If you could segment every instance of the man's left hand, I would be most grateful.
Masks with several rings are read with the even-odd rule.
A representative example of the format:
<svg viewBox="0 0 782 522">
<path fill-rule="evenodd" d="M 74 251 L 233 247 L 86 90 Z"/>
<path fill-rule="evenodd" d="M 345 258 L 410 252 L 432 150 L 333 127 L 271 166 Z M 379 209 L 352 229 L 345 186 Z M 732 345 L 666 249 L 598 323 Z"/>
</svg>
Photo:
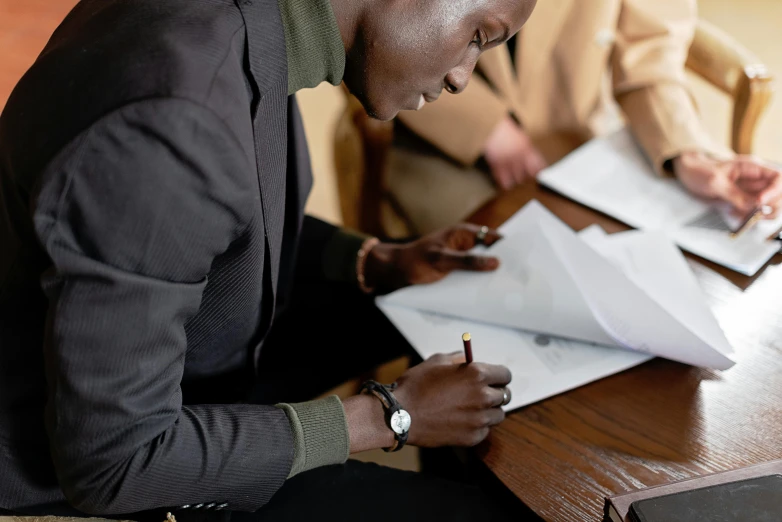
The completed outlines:
<svg viewBox="0 0 782 522">
<path fill-rule="evenodd" d="M 376 245 L 368 254 L 365 267 L 366 285 L 375 289 L 379 293 L 387 293 L 409 285 L 431 283 L 441 279 L 454 270 L 462 270 L 483 272 L 496 270 L 499 266 L 499 260 L 494 257 L 477 255 L 467 252 L 478 244 L 480 227 L 468 224 L 460 224 L 428 235 L 416 241 L 402 245 L 383 243 Z M 490 229 L 482 242 L 489 247 L 501 238 L 500 234 Z"/>
<path fill-rule="evenodd" d="M 776 216 L 782 206 L 782 171 L 752 156 L 738 156 L 729 160 L 717 160 L 699 152 L 686 152 L 673 160 L 674 172 L 682 184 L 693 194 L 706 198 L 724 200 L 731 204 L 739 215 L 744 215 L 763 205 L 771 207 L 773 212 L 764 217 L 770 218 Z"/>
</svg>

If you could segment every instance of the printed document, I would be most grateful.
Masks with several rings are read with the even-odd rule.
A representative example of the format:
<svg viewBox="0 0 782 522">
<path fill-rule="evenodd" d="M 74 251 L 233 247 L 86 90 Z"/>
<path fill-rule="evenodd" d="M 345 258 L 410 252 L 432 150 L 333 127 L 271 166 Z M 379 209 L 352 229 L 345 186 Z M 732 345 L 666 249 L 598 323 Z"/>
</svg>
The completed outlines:
<svg viewBox="0 0 782 522">
<path fill-rule="evenodd" d="M 379 299 L 377 304 L 423 357 L 460 350 L 462 332 L 471 332 L 475 360 L 509 365 L 514 375 L 512 410 L 631 367 L 657 356 L 705 368 L 726 369 L 734 364 L 733 351 L 707 305 L 697 281 L 679 250 L 663 232 L 635 231 L 607 235 L 596 225 L 576 234 L 538 202 L 532 200 L 500 229 L 505 238 L 488 249 L 475 249 L 501 258 L 500 269 L 491 273 L 454 273 L 437 283 L 406 288 Z"/>
<path fill-rule="evenodd" d="M 592 140 L 559 162 L 541 172 L 538 178 L 540 183 L 574 200 L 605 213 L 638 229 L 663 231 L 682 248 L 702 257 L 746 275 L 754 275 L 779 249 L 780 243 L 766 239 L 782 226 L 782 219 L 762 221 L 736 239 L 730 237 L 731 230 L 735 230 L 741 220 L 732 214 L 728 205 L 709 203 L 690 194 L 674 179 L 657 175 L 628 130 L 624 129 L 613 134 Z"/>
</svg>

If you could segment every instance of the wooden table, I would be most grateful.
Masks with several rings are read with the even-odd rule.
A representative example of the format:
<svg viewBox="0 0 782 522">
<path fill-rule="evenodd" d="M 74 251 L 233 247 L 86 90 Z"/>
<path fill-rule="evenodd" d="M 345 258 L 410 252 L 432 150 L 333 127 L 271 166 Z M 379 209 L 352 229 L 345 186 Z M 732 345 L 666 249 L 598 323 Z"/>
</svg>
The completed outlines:
<svg viewBox="0 0 782 522">
<path fill-rule="evenodd" d="M 738 364 L 726 372 L 703 370 L 657 358 L 635 368 L 519 410 L 508 417 L 477 450 L 479 457 L 503 484 L 543 520 L 569 522 L 601 520 L 604 496 L 713 472 L 737 468 L 782 457 L 782 278 L 781 255 L 777 255 L 764 270 L 751 279 L 689 255 L 689 261 L 719 322 L 738 355 Z M 612 233 L 628 228 L 611 219 L 532 183 L 506 193 L 479 210 L 470 221 L 497 227 L 531 199 L 537 199 L 576 231 L 596 222 Z"/>
</svg>

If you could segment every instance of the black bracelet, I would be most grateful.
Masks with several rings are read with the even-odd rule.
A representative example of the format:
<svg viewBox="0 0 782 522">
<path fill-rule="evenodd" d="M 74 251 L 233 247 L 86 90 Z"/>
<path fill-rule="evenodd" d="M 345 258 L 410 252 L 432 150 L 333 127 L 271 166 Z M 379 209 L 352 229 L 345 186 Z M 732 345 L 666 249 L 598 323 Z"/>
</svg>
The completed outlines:
<svg viewBox="0 0 782 522">
<path fill-rule="evenodd" d="M 379 399 L 384 409 L 386 422 L 388 426 L 394 434 L 395 440 L 393 445 L 389 448 L 383 448 L 388 452 L 393 452 L 398 451 L 404 446 L 407 441 L 411 420 L 409 413 L 399 404 L 392 392 L 397 387 L 396 383 L 389 385 L 384 385 L 372 380 L 368 380 L 362 386 L 361 391 L 367 391 Z"/>
</svg>

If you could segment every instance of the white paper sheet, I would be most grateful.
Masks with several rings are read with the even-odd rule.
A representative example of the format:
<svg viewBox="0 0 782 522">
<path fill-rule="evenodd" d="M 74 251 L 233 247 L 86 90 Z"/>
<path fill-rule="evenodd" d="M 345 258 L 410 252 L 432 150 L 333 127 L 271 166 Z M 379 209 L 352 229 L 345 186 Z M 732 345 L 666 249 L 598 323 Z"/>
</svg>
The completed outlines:
<svg viewBox="0 0 782 522">
<path fill-rule="evenodd" d="M 629 231 L 608 236 L 598 225 L 580 232 L 579 237 L 625 273 L 636 284 L 664 309 L 712 347 L 721 353 L 730 356 L 733 352 L 713 314 L 707 306 L 705 297 L 689 266 L 679 251 L 662 232 Z"/>
<path fill-rule="evenodd" d="M 505 238 L 490 249 L 501 261 L 501 268 L 492 274 L 455 273 L 432 285 L 408 287 L 378 301 L 385 306 L 400 306 L 476 322 L 486 323 L 605 345 L 619 346 L 703 367 L 726 369 L 733 365 L 730 346 L 704 303 L 696 282 L 680 253 L 664 235 L 643 233 L 604 238 L 599 234 L 591 234 L 592 247 L 536 201 L 532 201 L 516 214 L 504 228 Z M 633 256 L 644 256 L 632 267 Z M 644 245 L 647 235 L 649 245 Z"/>
<path fill-rule="evenodd" d="M 512 394 L 512 401 L 503 409 L 510 411 L 536 402 L 630 368 L 650 359 L 650 355 L 614 348 L 578 342 L 455 318 L 395 305 L 386 304 L 381 300 L 378 305 L 424 359 L 438 353 L 449 353 L 462 350 L 461 333 L 471 332 L 474 358 L 477 361 L 504 365 L 511 369 L 513 377 L 509 387 Z"/>
<path fill-rule="evenodd" d="M 709 204 L 690 195 L 676 180 L 657 176 L 627 129 L 604 137 L 594 139 L 554 165 L 544 170 L 537 178 L 540 182 L 574 200 L 612 216 L 636 228 L 648 230 L 662 230 L 681 247 L 695 254 L 747 275 L 754 275 L 779 249 L 779 243 L 765 239 L 782 225 L 782 219 L 760 223 L 737 239 L 730 238 L 729 231 L 734 229 L 738 220 L 731 215 L 727 206 Z"/>
<path fill-rule="evenodd" d="M 540 219 L 556 219 L 536 201 L 522 208 L 509 222 L 509 228 L 502 229 L 506 238 L 493 246 L 490 252 L 501 259 L 501 267 L 496 272 L 479 274 L 462 272 L 453 273 L 444 280 L 432 285 L 408 287 L 385 297 L 384 302 L 507 327 L 530 330 L 568 338 L 608 345 L 618 344 L 606 332 L 593 315 L 587 303 L 539 224 Z"/>
<path fill-rule="evenodd" d="M 635 280 L 645 281 L 650 274 L 660 276 L 649 281 L 647 288 L 654 288 L 655 299 L 629 276 L 584 242 L 575 238 L 573 232 L 561 222 L 543 222 L 543 226 L 559 254 L 559 258 L 565 261 L 573 277 L 589 304 L 594 315 L 611 338 L 627 348 L 698 366 L 723 370 L 732 367 L 734 362 L 724 350 L 728 344 L 715 320 L 711 329 L 709 323 L 693 321 L 699 315 L 674 316 L 673 311 L 660 302 L 671 303 L 687 296 L 676 287 L 690 287 L 694 278 L 690 271 L 661 273 L 662 268 L 654 271 L 635 270 Z M 651 250 L 636 252 L 625 245 L 624 253 L 632 252 L 634 260 L 639 261 L 642 254 L 653 256 L 647 260 L 654 263 L 663 257 Z M 670 278 L 674 287 L 670 289 L 655 286 L 655 279 Z M 709 338 L 717 339 L 718 344 L 714 346 L 693 332 L 694 328 L 703 330 Z M 674 247 L 663 236 L 662 246 Z"/>
</svg>

